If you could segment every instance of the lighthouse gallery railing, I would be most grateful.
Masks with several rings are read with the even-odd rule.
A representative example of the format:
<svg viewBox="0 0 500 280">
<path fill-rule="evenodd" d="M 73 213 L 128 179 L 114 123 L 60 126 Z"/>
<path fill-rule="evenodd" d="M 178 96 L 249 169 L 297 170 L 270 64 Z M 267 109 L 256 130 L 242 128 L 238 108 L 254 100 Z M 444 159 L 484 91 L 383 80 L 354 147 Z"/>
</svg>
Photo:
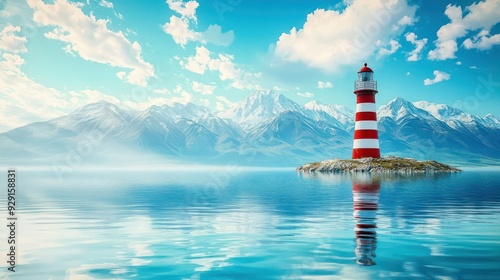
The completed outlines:
<svg viewBox="0 0 500 280">
<path fill-rule="evenodd" d="M 375 81 L 355 81 L 354 86 L 354 90 L 377 90 L 377 82 Z"/>
</svg>

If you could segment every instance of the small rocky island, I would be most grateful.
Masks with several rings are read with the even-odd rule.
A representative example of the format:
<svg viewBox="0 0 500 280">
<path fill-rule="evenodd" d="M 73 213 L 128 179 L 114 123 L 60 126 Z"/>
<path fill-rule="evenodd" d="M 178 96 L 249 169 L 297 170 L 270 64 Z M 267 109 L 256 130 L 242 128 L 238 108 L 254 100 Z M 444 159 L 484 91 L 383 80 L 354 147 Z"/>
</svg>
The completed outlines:
<svg viewBox="0 0 500 280">
<path fill-rule="evenodd" d="M 380 158 L 345 159 L 334 159 L 310 163 L 299 166 L 295 171 L 302 172 L 366 172 L 381 173 L 386 172 L 409 173 L 444 172 L 460 172 L 461 170 L 451 166 L 431 160 L 429 161 L 420 161 L 409 158 L 403 158 L 392 156 L 387 156 Z"/>
</svg>

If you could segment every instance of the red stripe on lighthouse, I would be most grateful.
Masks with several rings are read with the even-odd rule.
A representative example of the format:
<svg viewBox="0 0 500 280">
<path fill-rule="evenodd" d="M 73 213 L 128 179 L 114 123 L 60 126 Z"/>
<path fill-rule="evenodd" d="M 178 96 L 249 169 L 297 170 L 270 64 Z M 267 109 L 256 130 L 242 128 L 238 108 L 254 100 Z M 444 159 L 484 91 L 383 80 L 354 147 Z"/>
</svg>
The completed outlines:
<svg viewBox="0 0 500 280">
<path fill-rule="evenodd" d="M 376 113 L 377 112 L 357 112 L 355 121 L 370 120 L 376 121 L 377 120 Z"/>
<path fill-rule="evenodd" d="M 354 139 L 378 139 L 378 131 L 376 130 L 355 130 L 354 135 Z"/>
<path fill-rule="evenodd" d="M 375 103 L 375 97 L 374 92 L 370 91 L 365 91 L 357 93 L 357 103 Z"/>
<path fill-rule="evenodd" d="M 357 149 L 353 149 L 352 157 L 353 159 L 357 159 L 369 157 L 374 158 L 380 158 L 380 149 L 378 148 L 355 148 Z"/>
</svg>

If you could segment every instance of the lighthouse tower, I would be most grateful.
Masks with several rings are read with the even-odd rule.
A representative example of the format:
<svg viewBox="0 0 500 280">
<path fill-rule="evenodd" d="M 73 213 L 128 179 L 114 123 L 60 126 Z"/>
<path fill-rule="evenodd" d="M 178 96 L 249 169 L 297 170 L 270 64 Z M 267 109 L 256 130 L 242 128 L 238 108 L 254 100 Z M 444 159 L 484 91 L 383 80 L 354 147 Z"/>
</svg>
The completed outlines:
<svg viewBox="0 0 500 280">
<path fill-rule="evenodd" d="M 380 152 L 378 136 L 375 99 L 375 95 L 377 92 L 377 83 L 373 78 L 373 71 L 365 63 L 358 73 L 358 79 L 355 83 L 354 88 L 354 93 L 357 97 L 354 138 L 353 147 L 352 158 L 357 159 L 369 157 L 376 158 L 380 158 Z"/>
</svg>

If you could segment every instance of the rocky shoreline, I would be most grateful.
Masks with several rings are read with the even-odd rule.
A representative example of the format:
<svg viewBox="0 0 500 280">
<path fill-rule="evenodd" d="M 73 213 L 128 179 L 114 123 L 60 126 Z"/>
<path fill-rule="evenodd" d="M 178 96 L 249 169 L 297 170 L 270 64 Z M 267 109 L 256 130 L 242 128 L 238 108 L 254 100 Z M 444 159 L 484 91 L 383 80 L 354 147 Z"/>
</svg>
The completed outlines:
<svg viewBox="0 0 500 280">
<path fill-rule="evenodd" d="M 382 173 L 386 172 L 409 173 L 456 172 L 460 172 L 461 170 L 452 166 L 437 162 L 433 160 L 427 161 L 420 161 L 409 158 L 403 158 L 392 156 L 388 156 L 380 158 L 346 159 L 334 159 L 310 163 L 300 166 L 295 170 L 298 172 L 365 172 Z"/>
</svg>

